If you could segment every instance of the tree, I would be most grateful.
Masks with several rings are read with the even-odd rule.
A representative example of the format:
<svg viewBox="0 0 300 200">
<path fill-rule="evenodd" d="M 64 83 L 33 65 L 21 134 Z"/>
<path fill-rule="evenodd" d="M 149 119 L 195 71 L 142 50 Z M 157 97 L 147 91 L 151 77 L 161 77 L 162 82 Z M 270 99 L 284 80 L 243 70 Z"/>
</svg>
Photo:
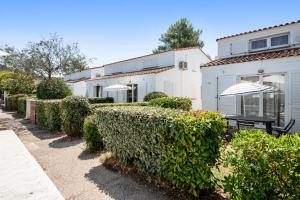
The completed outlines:
<svg viewBox="0 0 300 200">
<path fill-rule="evenodd" d="M 29 74 L 24 72 L 15 72 L 7 71 L 3 71 L 1 72 L 0 73 L 0 88 L 2 91 L 6 91 L 10 94 L 12 95 L 17 94 L 32 94 L 35 88 L 34 78 Z"/>
<path fill-rule="evenodd" d="M 64 82 L 63 78 L 53 78 L 50 80 L 44 80 L 38 84 L 36 94 L 38 99 L 61 99 L 66 97 L 72 95 L 72 93 L 70 89 L 66 83 Z"/>
<path fill-rule="evenodd" d="M 202 34 L 202 30 L 194 30 L 194 28 L 186 18 L 179 19 L 176 23 L 171 25 L 168 29 L 166 33 L 162 34 L 159 40 L 164 44 L 160 45 L 159 45 L 157 49 L 153 50 L 153 53 L 157 53 L 177 48 L 194 47 L 198 47 L 202 48 L 204 46 L 204 42 L 200 39 L 200 35 Z"/>
<path fill-rule="evenodd" d="M 77 43 L 69 44 L 65 45 L 62 37 L 55 34 L 51 35 L 49 39 L 43 39 L 38 42 L 32 42 L 28 43 L 28 46 L 20 51 L 12 47 L 6 46 L 4 49 L 11 54 L 3 59 L 2 66 L 5 66 L 10 69 L 26 72 L 30 73 L 36 77 L 43 77 L 44 79 L 51 80 L 53 76 L 61 75 L 64 73 L 69 73 L 85 70 L 89 61 L 86 56 L 81 53 Z"/>
</svg>

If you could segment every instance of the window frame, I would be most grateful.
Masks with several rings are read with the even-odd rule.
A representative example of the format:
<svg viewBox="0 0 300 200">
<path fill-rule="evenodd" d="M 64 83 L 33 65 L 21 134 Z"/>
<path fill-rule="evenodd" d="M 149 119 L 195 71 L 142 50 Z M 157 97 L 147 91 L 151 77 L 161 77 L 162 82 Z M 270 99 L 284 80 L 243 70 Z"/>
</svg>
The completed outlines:
<svg viewBox="0 0 300 200">
<path fill-rule="evenodd" d="M 270 37 L 270 48 L 277 48 L 287 46 L 290 44 L 290 34 L 288 33 L 284 33 L 282 34 L 274 35 Z M 281 37 L 282 36 L 287 36 L 288 37 L 287 44 L 277 45 L 272 46 L 272 39 L 277 37 Z"/>
<path fill-rule="evenodd" d="M 268 48 L 268 38 L 266 37 L 262 38 L 257 38 L 249 41 L 250 49 L 252 51 L 256 51 L 263 50 Z M 252 42 L 259 41 L 261 40 L 266 40 L 266 47 L 257 48 L 253 49 L 252 46 Z"/>
<path fill-rule="evenodd" d="M 252 52 L 265 50 L 269 49 L 273 49 L 289 46 L 291 41 L 290 34 L 290 32 L 285 32 L 283 33 L 277 34 L 269 36 L 258 38 L 253 39 L 249 40 L 249 51 Z M 286 34 L 288 38 L 288 42 L 287 44 L 279 45 L 272 46 L 271 43 L 271 39 L 276 37 L 285 36 Z M 264 40 L 265 39 L 267 40 L 267 44 L 266 47 L 262 48 L 252 49 L 252 42 L 262 40 Z"/>
</svg>

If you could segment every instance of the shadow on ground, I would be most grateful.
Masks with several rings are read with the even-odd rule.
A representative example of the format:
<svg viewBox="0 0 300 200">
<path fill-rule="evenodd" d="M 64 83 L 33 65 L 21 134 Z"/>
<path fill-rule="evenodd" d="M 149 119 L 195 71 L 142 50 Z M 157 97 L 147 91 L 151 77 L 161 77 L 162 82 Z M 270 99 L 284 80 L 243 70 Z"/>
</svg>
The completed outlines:
<svg viewBox="0 0 300 200">
<path fill-rule="evenodd" d="M 60 138 L 55 140 L 50 143 L 49 142 L 49 147 L 54 148 L 64 148 L 77 145 L 78 144 L 83 142 L 84 141 L 80 138 L 74 138 L 62 137 Z"/>
<path fill-rule="evenodd" d="M 92 153 L 86 150 L 85 150 L 81 152 L 78 157 L 80 160 L 88 160 L 96 158 L 98 156 L 97 153 Z"/>
<path fill-rule="evenodd" d="M 85 177 L 92 182 L 97 185 L 98 189 L 103 191 L 107 194 L 114 199 L 118 200 L 129 199 L 133 200 L 148 199 L 169 199 L 166 197 L 162 198 L 163 195 L 158 193 L 151 189 L 150 190 L 148 185 L 147 188 L 140 185 L 135 182 L 128 177 L 117 172 L 114 172 L 107 169 L 102 165 L 91 168 L 89 172 L 85 174 Z"/>
</svg>

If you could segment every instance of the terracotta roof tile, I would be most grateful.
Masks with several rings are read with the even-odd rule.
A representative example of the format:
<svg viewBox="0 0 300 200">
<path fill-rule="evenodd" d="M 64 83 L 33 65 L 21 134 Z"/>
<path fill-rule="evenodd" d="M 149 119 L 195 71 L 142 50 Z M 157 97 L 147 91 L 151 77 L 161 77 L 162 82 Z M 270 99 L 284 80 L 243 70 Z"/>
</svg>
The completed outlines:
<svg viewBox="0 0 300 200">
<path fill-rule="evenodd" d="M 293 21 L 288 23 L 282 24 L 277 25 L 269 27 L 258 29 L 246 32 L 244 32 L 228 36 L 227 36 L 220 38 L 216 39 L 216 41 L 219 41 L 220 40 L 229 38 L 242 35 L 248 34 L 261 31 L 267 30 L 275 28 L 289 25 L 293 24 L 300 23 L 300 20 L 296 20 L 298 21 Z"/>
<path fill-rule="evenodd" d="M 201 65 L 201 67 L 208 67 L 213 66 L 230 64 L 246 62 L 263 60 L 279 58 L 295 56 L 300 56 L 300 47 L 296 48 L 288 49 L 286 49 L 274 51 L 264 52 L 246 55 L 233 57 L 225 58 L 218 59 L 208 63 Z"/>
<path fill-rule="evenodd" d="M 170 66 L 162 67 L 155 67 L 145 68 L 142 70 L 137 71 L 120 73 L 109 75 L 104 76 L 90 79 L 88 80 L 101 80 L 114 78 L 118 78 L 128 76 L 142 75 L 149 74 L 155 74 L 163 72 L 174 68 L 174 65 Z"/>
</svg>

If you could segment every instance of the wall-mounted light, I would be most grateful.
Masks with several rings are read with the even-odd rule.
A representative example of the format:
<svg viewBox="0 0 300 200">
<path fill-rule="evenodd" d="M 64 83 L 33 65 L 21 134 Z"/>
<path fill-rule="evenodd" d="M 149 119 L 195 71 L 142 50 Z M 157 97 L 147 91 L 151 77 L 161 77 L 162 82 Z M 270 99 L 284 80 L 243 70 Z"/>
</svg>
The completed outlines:
<svg viewBox="0 0 300 200">
<path fill-rule="evenodd" d="M 259 69 L 258 72 L 260 74 L 264 73 L 264 70 L 263 69 Z"/>
</svg>

